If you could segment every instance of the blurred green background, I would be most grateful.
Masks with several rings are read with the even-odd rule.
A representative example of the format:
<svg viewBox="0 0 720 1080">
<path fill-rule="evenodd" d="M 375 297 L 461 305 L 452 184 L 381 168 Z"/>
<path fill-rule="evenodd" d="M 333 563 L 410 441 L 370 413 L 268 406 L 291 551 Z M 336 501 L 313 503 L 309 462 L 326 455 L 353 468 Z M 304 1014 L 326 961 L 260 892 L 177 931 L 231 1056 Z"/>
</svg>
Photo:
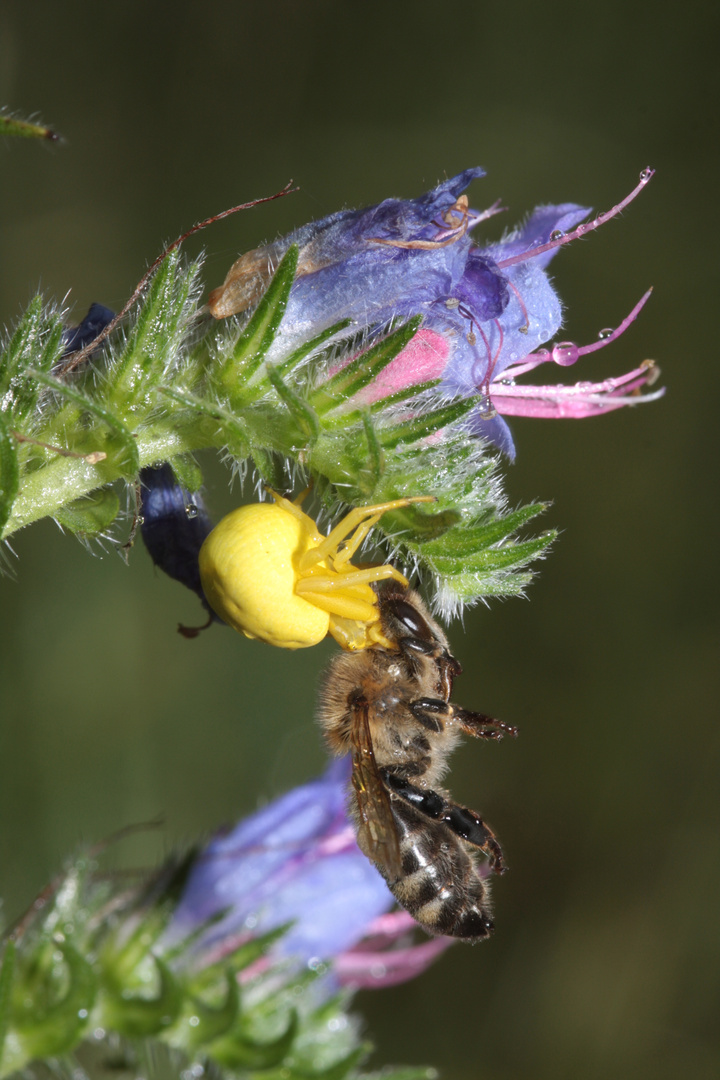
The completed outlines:
<svg viewBox="0 0 720 1080">
<path fill-rule="evenodd" d="M 456 686 L 456 700 L 521 726 L 521 738 L 498 746 L 466 745 L 453 760 L 452 790 L 494 823 L 512 871 L 495 886 L 497 935 L 479 948 L 456 947 L 416 983 L 357 998 L 378 1049 L 373 1062 L 433 1063 L 447 1080 L 713 1077 L 718 1076 L 718 726 L 715 478 L 718 384 L 714 341 L 717 295 L 717 7 L 706 4 L 473 3 L 446 9 L 435 4 L 280 0 L 110 4 L 7 0 L 0 7 L 0 101 L 26 115 L 37 111 L 66 137 L 65 145 L 0 144 L 0 315 L 12 322 L 36 288 L 66 301 L 78 320 L 94 299 L 118 309 L 160 246 L 206 215 L 296 181 L 302 192 L 221 223 L 187 246 L 207 249 L 207 286 L 218 285 L 237 252 L 339 208 L 418 194 L 446 175 L 480 163 L 490 174 L 470 191 L 475 207 L 502 198 L 510 212 L 487 228 L 491 237 L 542 202 L 574 201 L 606 210 L 631 188 L 644 165 L 656 166 L 657 177 L 624 217 L 558 255 L 552 270 L 567 307 L 566 336 L 584 344 L 625 315 L 650 283 L 656 292 L 638 324 L 570 379 L 618 374 L 648 356 L 658 360 L 669 392 L 661 403 L 584 422 L 514 421 L 518 460 L 507 472 L 511 500 L 553 499 L 546 521 L 564 531 L 528 597 L 471 611 L 449 633 L 466 673 Z M 77 845 L 162 813 L 165 828 L 126 844 L 122 855 L 133 864 L 153 863 L 174 844 L 231 820 L 322 768 L 323 755 L 313 721 L 315 686 L 332 646 L 286 655 L 218 628 L 191 642 L 174 628 L 201 616 L 195 597 L 155 572 L 140 543 L 127 566 L 112 552 L 96 559 L 49 523 L 18 536 L 12 577 L 0 580 L 1 630 L 0 869 L 8 919 L 16 915 Z M 208 502 L 217 517 L 234 504 L 221 466 L 208 471 Z"/>
</svg>

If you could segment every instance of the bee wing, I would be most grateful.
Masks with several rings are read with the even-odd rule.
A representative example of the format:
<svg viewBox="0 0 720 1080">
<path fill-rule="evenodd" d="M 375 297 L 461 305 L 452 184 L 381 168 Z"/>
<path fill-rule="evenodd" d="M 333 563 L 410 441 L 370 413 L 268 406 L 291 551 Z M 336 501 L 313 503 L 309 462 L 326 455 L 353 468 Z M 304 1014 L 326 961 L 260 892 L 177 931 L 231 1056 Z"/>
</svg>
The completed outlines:
<svg viewBox="0 0 720 1080">
<path fill-rule="evenodd" d="M 365 855 L 372 860 L 391 882 L 398 880 L 403 872 L 398 835 L 389 794 L 380 774 L 375 758 L 369 723 L 369 706 L 367 700 L 361 699 L 354 703 L 354 719 L 351 737 L 353 748 L 352 756 L 353 762 L 352 782 L 356 794 L 359 818 L 358 833 L 358 844 Z"/>
</svg>

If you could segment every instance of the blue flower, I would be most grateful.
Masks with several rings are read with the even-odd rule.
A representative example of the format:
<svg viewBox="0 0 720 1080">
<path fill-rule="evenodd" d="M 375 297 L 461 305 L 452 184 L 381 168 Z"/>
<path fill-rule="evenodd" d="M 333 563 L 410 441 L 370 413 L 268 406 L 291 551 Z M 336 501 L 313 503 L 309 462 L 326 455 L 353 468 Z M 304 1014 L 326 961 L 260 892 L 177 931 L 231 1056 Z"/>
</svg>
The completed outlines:
<svg viewBox="0 0 720 1080">
<path fill-rule="evenodd" d="M 240 942 L 290 923 L 287 933 L 278 940 L 264 965 L 269 966 L 275 956 L 312 969 L 325 962 L 337 967 L 334 982 L 346 985 L 380 985 L 409 978 L 423 970 L 451 942 L 443 938 L 415 946 L 408 937 L 415 925 L 405 912 L 387 914 L 395 902 L 381 875 L 359 850 L 346 810 L 349 760 L 335 761 L 321 777 L 287 793 L 225 833 L 214 838 L 196 857 L 168 932 L 169 942 L 185 938 L 216 916 L 220 919 L 203 932 L 195 947 L 214 956 L 233 950 Z"/>
<path fill-rule="evenodd" d="M 495 244 L 475 244 L 470 232 L 499 210 L 497 204 L 484 211 L 472 211 L 463 192 L 471 181 L 485 175 L 480 168 L 469 168 L 415 200 L 389 199 L 368 209 L 341 211 L 241 257 L 230 270 L 223 285 L 210 294 L 209 309 L 218 319 L 244 310 L 258 299 L 279 259 L 293 242 L 299 246 L 298 271 L 279 332 L 267 357 L 273 362 L 303 341 L 346 318 L 369 339 L 393 321 L 421 314 L 424 325 L 414 340 L 361 395 L 365 404 L 430 379 L 441 379 L 440 394 L 483 397 L 470 422 L 473 430 L 514 457 L 514 443 L 500 411 L 538 415 L 589 415 L 628 403 L 627 388 L 634 394 L 652 378 L 642 368 L 610 385 L 593 386 L 588 410 L 525 408 L 517 400 L 504 411 L 499 405 L 501 376 L 512 368 L 511 379 L 547 359 L 566 365 L 594 347 L 557 351 L 540 349 L 557 334 L 562 324 L 562 305 L 548 277 L 547 266 L 560 246 L 595 229 L 625 208 L 653 175 L 645 169 L 636 188 L 609 212 L 581 225 L 590 211 L 572 202 L 536 208 L 526 223 Z M 568 388 L 572 401 L 578 401 L 574 388 Z"/>
</svg>

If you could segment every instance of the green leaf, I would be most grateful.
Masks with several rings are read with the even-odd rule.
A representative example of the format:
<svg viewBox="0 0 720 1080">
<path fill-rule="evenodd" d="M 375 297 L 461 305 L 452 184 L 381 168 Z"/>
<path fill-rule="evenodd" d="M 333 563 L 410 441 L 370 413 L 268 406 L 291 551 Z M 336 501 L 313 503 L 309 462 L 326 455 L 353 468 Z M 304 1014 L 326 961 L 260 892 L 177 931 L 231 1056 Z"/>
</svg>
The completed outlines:
<svg viewBox="0 0 720 1080">
<path fill-rule="evenodd" d="M 18 491 L 19 483 L 19 470 L 16 443 L 5 425 L 2 415 L 0 415 L 0 535 L 7 523 Z"/>
<path fill-rule="evenodd" d="M 119 499 L 114 489 L 106 487 L 98 489 L 86 496 L 58 509 L 54 515 L 59 524 L 76 534 L 95 535 L 104 531 L 116 517 L 120 508 Z"/>
</svg>

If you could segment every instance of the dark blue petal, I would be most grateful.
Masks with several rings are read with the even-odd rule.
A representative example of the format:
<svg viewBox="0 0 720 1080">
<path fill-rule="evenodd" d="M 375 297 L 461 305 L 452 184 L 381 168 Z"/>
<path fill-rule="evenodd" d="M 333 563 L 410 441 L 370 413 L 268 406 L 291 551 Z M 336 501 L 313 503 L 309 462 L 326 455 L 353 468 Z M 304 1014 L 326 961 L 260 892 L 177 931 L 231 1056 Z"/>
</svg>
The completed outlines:
<svg viewBox="0 0 720 1080">
<path fill-rule="evenodd" d="M 198 493 L 192 494 L 179 484 L 169 463 L 145 468 L 140 471 L 141 497 L 141 534 L 146 547 L 154 563 L 172 578 L 187 586 L 205 602 L 200 579 L 198 560 L 200 548 L 213 526 L 201 497 Z"/>
<path fill-rule="evenodd" d="M 474 434 L 493 444 L 507 456 L 510 461 L 514 461 L 516 452 L 513 439 L 508 424 L 499 414 L 489 418 L 483 416 L 477 411 L 472 414 L 470 422 L 471 429 Z"/>
<path fill-rule="evenodd" d="M 454 287 L 454 294 L 469 310 L 478 323 L 498 318 L 502 313 L 507 305 L 509 297 L 509 290 L 506 279 L 492 260 L 485 256 L 477 249 L 473 248 L 469 251 L 462 278 Z"/>
<path fill-rule="evenodd" d="M 98 303 L 92 303 L 81 323 L 74 327 L 67 328 L 63 335 L 65 347 L 65 356 L 82 349 L 92 342 L 113 319 L 116 315 L 112 310 Z"/>
</svg>

